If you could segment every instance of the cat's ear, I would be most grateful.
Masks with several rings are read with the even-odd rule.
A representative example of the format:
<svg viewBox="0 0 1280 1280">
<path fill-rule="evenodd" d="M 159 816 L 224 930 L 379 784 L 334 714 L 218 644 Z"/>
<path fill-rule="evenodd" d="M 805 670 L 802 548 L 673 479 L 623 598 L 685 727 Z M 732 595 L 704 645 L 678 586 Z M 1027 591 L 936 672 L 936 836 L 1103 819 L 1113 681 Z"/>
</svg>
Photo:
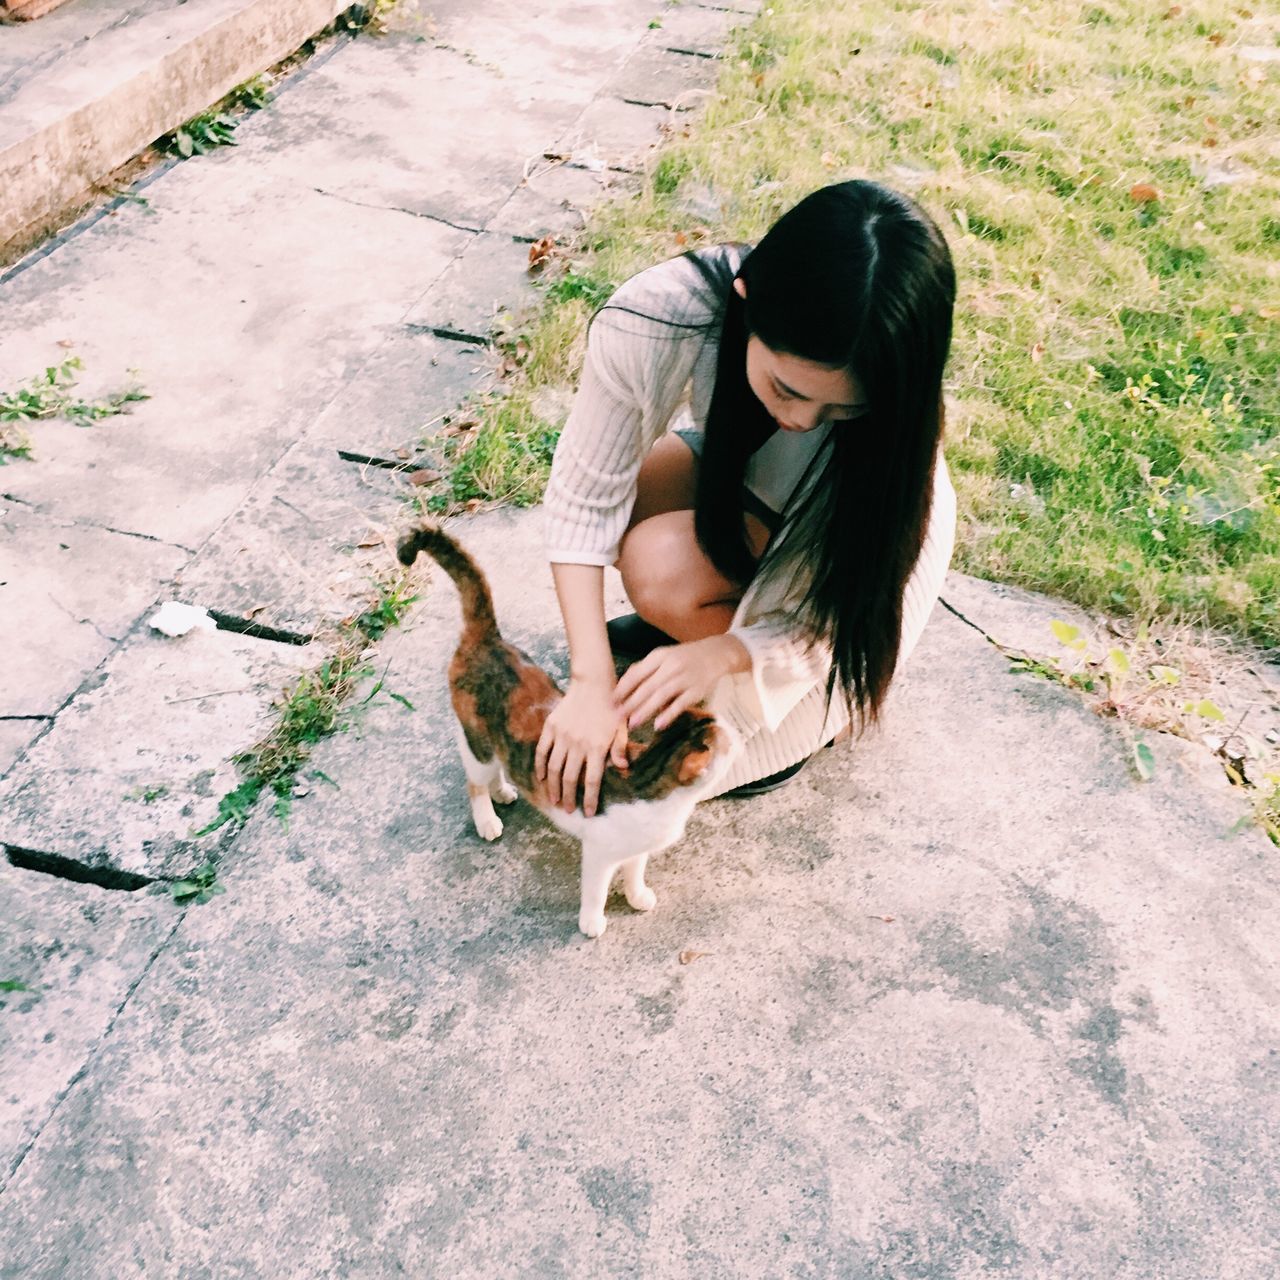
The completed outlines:
<svg viewBox="0 0 1280 1280">
<path fill-rule="evenodd" d="M 628 763 L 628 767 L 633 764 L 645 750 L 645 745 L 632 739 L 628 739 L 625 746 L 625 752 Z"/>
<path fill-rule="evenodd" d="M 710 762 L 713 752 L 709 747 L 692 751 L 684 757 L 680 764 L 677 776 L 679 785 L 686 785 L 694 781 L 704 773 Z"/>
</svg>

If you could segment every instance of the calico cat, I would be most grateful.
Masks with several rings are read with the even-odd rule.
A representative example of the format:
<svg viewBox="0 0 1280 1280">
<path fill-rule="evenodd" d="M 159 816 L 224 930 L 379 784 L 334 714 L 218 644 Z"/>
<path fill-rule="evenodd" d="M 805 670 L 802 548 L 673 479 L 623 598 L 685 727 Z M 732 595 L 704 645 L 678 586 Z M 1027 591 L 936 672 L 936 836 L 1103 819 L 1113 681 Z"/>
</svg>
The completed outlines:
<svg viewBox="0 0 1280 1280">
<path fill-rule="evenodd" d="M 504 829 L 493 803 L 509 804 L 522 795 L 551 821 L 582 841 L 580 931 L 597 938 L 606 928 L 604 908 L 611 881 L 620 867 L 627 901 L 637 911 L 651 910 L 657 898 L 643 880 L 647 858 L 679 840 L 695 804 L 722 778 L 741 748 L 736 735 L 704 709 L 688 710 L 646 743 L 628 742 L 628 769 L 607 766 L 601 783 L 597 815 L 587 818 L 581 809 L 581 786 L 572 814 L 550 803 L 544 785 L 534 777 L 534 754 L 546 717 L 564 694 L 550 676 L 500 635 L 488 582 L 470 555 L 435 523 L 427 522 L 399 541 L 398 557 L 407 566 L 423 551 L 435 559 L 456 584 L 462 604 L 463 633 L 448 670 L 452 704 L 460 726 L 459 743 L 476 830 L 486 840 L 496 840 Z"/>
</svg>

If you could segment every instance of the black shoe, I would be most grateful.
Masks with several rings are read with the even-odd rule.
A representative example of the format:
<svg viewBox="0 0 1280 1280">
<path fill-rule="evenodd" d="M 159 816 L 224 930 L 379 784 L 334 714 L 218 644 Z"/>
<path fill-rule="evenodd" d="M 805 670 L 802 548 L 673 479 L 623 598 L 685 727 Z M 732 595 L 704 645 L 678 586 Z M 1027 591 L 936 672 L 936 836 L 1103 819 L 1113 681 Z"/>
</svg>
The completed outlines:
<svg viewBox="0 0 1280 1280">
<path fill-rule="evenodd" d="M 742 785 L 724 794 L 730 797 L 747 797 L 766 793 L 781 787 L 800 772 L 808 762 L 808 757 L 790 766 L 766 777 Z"/>
<path fill-rule="evenodd" d="M 612 651 L 616 657 L 641 658 L 657 647 L 677 644 L 675 639 L 642 619 L 635 613 L 606 621 L 606 628 Z"/>
</svg>

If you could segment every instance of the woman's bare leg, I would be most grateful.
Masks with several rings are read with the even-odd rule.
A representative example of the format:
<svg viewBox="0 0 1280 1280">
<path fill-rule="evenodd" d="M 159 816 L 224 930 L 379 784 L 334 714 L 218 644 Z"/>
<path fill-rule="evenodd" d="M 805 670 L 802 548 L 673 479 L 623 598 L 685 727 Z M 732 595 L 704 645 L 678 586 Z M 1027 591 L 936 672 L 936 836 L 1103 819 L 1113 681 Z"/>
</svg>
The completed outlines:
<svg viewBox="0 0 1280 1280">
<path fill-rule="evenodd" d="M 636 504 L 616 562 L 628 595 L 640 616 L 681 642 L 726 632 L 731 622 L 742 591 L 718 571 L 696 542 L 693 506 L 696 493 L 698 460 L 687 444 L 677 435 L 669 434 L 658 441 L 640 470 Z M 750 547 L 758 557 L 769 537 L 769 531 L 753 514 L 744 517 Z"/>
</svg>

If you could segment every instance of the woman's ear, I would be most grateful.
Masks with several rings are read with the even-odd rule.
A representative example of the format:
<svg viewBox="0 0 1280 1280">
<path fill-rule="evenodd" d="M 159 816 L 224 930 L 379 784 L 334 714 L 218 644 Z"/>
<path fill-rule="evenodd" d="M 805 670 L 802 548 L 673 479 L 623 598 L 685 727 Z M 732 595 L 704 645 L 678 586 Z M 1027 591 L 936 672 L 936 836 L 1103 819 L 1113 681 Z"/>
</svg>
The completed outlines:
<svg viewBox="0 0 1280 1280">
<path fill-rule="evenodd" d="M 741 298 L 746 299 L 747 293 L 745 282 L 740 277 L 736 277 L 733 282 L 734 289 Z"/>
</svg>

